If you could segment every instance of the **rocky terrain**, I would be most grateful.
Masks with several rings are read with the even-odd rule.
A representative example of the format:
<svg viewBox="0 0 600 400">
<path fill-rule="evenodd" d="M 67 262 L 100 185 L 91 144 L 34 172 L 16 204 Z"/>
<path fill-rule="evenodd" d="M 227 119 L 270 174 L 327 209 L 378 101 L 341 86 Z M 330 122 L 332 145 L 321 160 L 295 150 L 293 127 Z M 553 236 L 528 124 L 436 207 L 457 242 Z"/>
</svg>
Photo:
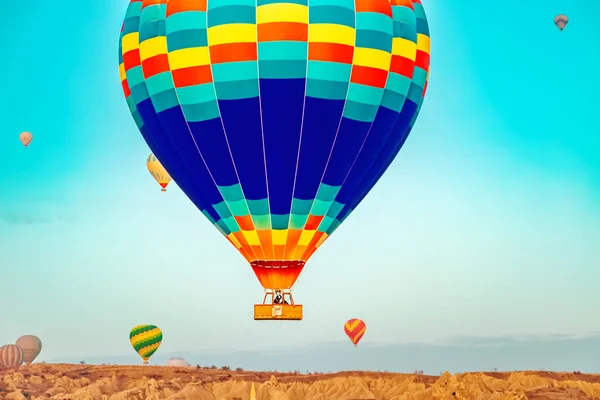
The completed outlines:
<svg viewBox="0 0 600 400">
<path fill-rule="evenodd" d="M 67 400 L 150 400 L 166 399 L 173 400 L 249 400 L 251 385 L 255 385 L 257 400 L 351 400 L 364 399 L 397 400 L 423 400 L 427 399 L 446 400 L 527 400 L 567 400 L 600 399 L 600 375 L 589 375 L 577 373 L 559 373 L 539 371 L 527 371 L 507 373 L 491 372 L 478 372 L 452 375 L 448 373 L 437 376 L 365 372 L 347 372 L 332 374 L 306 374 L 229 371 L 191 367 L 124 366 L 109 365 L 35 364 L 29 367 L 23 367 L 18 370 L 0 370 L 0 399 L 13 400 L 33 399 L 40 400 L 56 399 Z"/>
</svg>

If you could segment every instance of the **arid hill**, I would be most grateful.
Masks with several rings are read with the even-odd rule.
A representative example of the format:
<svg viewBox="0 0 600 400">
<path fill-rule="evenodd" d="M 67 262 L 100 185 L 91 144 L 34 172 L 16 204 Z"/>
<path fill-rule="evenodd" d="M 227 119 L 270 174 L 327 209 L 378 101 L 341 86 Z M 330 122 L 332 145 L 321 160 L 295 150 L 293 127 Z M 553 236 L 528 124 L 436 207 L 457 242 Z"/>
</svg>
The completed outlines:
<svg viewBox="0 0 600 400">
<path fill-rule="evenodd" d="M 5 370 L 0 372 L 0 399 L 13 400 L 33 399 L 40 400 L 54 399 L 69 400 L 151 400 L 165 399 L 174 400 L 249 400 L 251 386 L 254 382 L 258 400 L 351 400 L 364 399 L 397 400 L 423 400 L 427 399 L 446 400 L 521 400 L 530 399 L 567 400 L 600 399 L 600 375 L 530 371 L 506 373 L 490 372 L 455 374 L 444 373 L 440 376 L 361 372 L 345 372 L 333 374 L 310 375 L 298 374 L 210 370 L 193 367 L 119 366 L 106 365 L 94 366 L 64 364 L 34 364 L 28 368 L 23 367 L 17 371 Z"/>
</svg>

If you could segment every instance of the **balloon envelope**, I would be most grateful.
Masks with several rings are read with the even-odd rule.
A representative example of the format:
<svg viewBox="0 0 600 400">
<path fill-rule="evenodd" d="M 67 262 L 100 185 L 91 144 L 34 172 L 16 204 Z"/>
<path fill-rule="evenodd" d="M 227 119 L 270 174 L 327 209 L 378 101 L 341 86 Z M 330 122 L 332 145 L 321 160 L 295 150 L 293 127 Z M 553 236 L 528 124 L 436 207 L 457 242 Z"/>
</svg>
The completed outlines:
<svg viewBox="0 0 600 400">
<path fill-rule="evenodd" d="M 154 354 L 161 344 L 163 338 L 162 331 L 157 327 L 153 325 L 138 325 L 131 330 L 129 335 L 131 344 L 135 350 L 142 358 L 145 364 L 147 364 L 150 357 Z"/>
<path fill-rule="evenodd" d="M 168 173 L 157 158 L 151 153 L 146 160 L 146 165 L 149 172 L 162 188 L 162 192 L 166 191 L 166 186 L 170 183 L 171 179 Z"/>
<path fill-rule="evenodd" d="M 19 137 L 22 144 L 26 147 L 31 143 L 33 139 L 33 135 L 29 132 L 22 132 Z"/>
<path fill-rule="evenodd" d="M 40 339 L 36 336 L 32 335 L 23 335 L 14 343 L 18 346 L 23 350 L 24 356 L 24 362 L 28 365 L 32 363 L 42 350 L 42 343 Z"/>
<path fill-rule="evenodd" d="M 167 360 L 166 365 L 167 366 L 185 367 L 189 366 L 189 364 L 184 358 L 178 357 L 172 357 Z"/>
<path fill-rule="evenodd" d="M 357 345 L 364 335 L 366 331 L 366 324 L 362 320 L 358 319 L 350 319 L 345 323 L 344 330 L 346 334 L 355 346 Z"/>
<path fill-rule="evenodd" d="M 569 21 L 568 16 L 563 14 L 559 14 L 554 18 L 554 22 L 557 27 L 562 31 L 565 28 Z"/>
<path fill-rule="evenodd" d="M 384 173 L 404 143 L 415 122 L 427 88 L 430 44 L 428 23 L 420 0 L 320 0 L 317 5 L 278 3 L 253 6 L 238 0 L 210 0 L 208 9 L 205 1 L 175 0 L 130 1 L 120 36 L 119 62 L 123 90 L 134 119 L 147 144 L 187 196 L 248 261 L 265 289 L 288 289 L 294 284 L 307 260 L 357 206 Z"/>
<path fill-rule="evenodd" d="M 24 356 L 23 351 L 20 347 L 14 344 L 8 344 L 0 347 L 0 367 L 7 368 L 19 368 L 22 364 L 24 360 Z"/>
</svg>

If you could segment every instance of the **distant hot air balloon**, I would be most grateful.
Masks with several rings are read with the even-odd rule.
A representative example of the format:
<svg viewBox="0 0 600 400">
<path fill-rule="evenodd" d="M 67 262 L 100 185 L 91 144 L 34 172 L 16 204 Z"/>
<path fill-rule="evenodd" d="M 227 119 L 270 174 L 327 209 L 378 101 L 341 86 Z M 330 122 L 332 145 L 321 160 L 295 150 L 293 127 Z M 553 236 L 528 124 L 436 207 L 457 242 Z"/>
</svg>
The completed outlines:
<svg viewBox="0 0 600 400">
<path fill-rule="evenodd" d="M 308 260 L 368 194 L 400 151 L 418 116 L 427 87 L 430 58 L 429 27 L 421 0 L 320 0 L 317 7 L 303 2 L 263 4 L 224 0 L 197 1 L 191 0 L 130 0 L 121 30 L 119 48 L 119 67 L 122 86 L 129 109 L 146 143 L 181 189 L 248 262 L 266 293 L 263 304 L 255 305 L 255 319 L 302 319 L 302 308 L 291 299 L 291 290 Z M 291 303 L 271 304 L 278 289 Z M 381 221 L 395 227 L 400 221 Z"/>
<path fill-rule="evenodd" d="M 42 349 L 42 343 L 40 339 L 36 336 L 32 335 L 25 335 L 16 340 L 15 344 L 19 346 L 23 351 L 24 355 L 24 362 L 29 366 L 39 354 Z"/>
<path fill-rule="evenodd" d="M 4 368 L 12 368 L 16 369 L 20 367 L 24 360 L 24 356 L 23 349 L 18 346 L 14 344 L 8 344 L 0 347 L 0 366 Z"/>
<path fill-rule="evenodd" d="M 153 325 L 139 325 L 130 330 L 130 341 L 133 347 L 142 358 L 144 364 L 148 364 L 149 359 L 159 347 L 163 338 L 162 331 L 157 327 Z"/>
<path fill-rule="evenodd" d="M 366 331 L 366 324 L 362 320 L 358 319 L 349 319 L 345 324 L 344 329 L 346 334 L 355 346 L 356 347 L 359 342 L 362 338 Z"/>
<path fill-rule="evenodd" d="M 20 137 L 20 140 L 25 147 L 29 147 L 27 146 L 32 142 L 33 138 L 33 135 L 29 132 L 22 132 L 19 137 Z"/>
<path fill-rule="evenodd" d="M 148 170 L 153 177 L 159 184 L 162 188 L 161 191 L 166 193 L 166 186 L 170 183 L 171 179 L 168 173 L 157 158 L 152 154 L 150 154 L 147 159 L 146 164 Z"/>
<path fill-rule="evenodd" d="M 560 15 L 555 16 L 554 21 L 555 25 L 560 29 L 561 32 L 565 28 L 569 21 L 568 16 L 563 14 L 558 14 Z"/>
<path fill-rule="evenodd" d="M 185 367 L 189 366 L 189 364 L 184 358 L 178 357 L 173 357 L 168 359 L 165 365 L 168 366 Z"/>
</svg>

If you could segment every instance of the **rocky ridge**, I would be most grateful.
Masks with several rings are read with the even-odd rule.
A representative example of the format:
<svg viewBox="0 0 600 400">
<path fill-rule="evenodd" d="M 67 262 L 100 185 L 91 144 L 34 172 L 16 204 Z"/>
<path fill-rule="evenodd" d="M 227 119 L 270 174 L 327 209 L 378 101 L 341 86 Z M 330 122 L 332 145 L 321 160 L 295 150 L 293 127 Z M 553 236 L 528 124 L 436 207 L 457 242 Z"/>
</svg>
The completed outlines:
<svg viewBox="0 0 600 400">
<path fill-rule="evenodd" d="M 576 400 L 591 399 L 600 400 L 600 375 L 593 375 L 531 371 L 504 373 L 467 373 L 451 375 L 447 372 L 439 376 L 362 372 L 358 371 L 333 374 L 313 375 L 257 372 L 240 372 L 198 369 L 194 367 L 118 366 L 87 366 L 63 364 L 36 364 L 15 371 L 7 370 L 0 372 L 0 399 L 13 400 L 185 400 L 250 400 L 250 387 L 254 383 L 258 400 L 350 400 L 367 399 L 390 400 L 543 400 Z"/>
</svg>

